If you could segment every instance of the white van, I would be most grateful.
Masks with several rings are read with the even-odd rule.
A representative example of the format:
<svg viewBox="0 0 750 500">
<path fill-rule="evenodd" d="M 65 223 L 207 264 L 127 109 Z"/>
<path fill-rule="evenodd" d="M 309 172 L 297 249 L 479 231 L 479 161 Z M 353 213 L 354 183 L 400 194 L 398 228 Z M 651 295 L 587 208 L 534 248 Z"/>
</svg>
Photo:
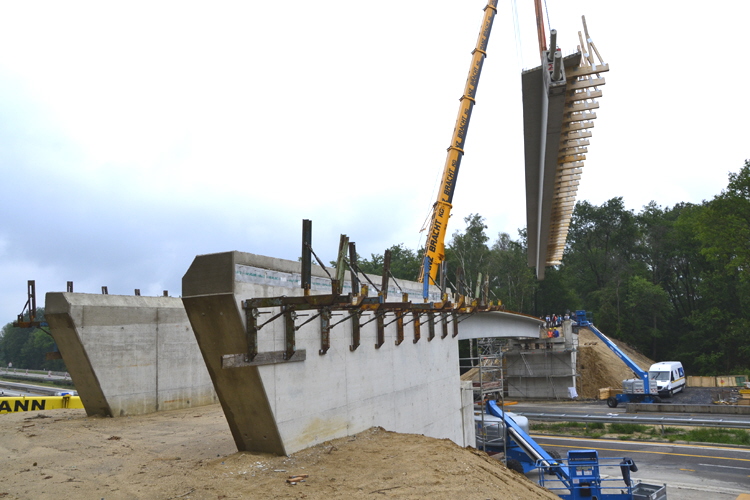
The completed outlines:
<svg viewBox="0 0 750 500">
<path fill-rule="evenodd" d="M 675 393 L 683 390 L 686 386 L 686 378 L 682 364 L 678 361 L 666 361 L 653 364 L 649 369 L 649 378 L 656 381 L 659 394 L 663 396 L 671 396 Z"/>
</svg>

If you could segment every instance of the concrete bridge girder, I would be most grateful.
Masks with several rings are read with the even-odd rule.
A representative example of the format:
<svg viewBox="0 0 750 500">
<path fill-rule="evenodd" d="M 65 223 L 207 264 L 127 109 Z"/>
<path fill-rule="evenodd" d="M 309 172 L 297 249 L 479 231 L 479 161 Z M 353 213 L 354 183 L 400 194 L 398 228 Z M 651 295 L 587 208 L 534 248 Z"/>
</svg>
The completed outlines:
<svg viewBox="0 0 750 500">
<path fill-rule="evenodd" d="M 530 316 L 498 311 L 472 315 L 460 321 L 458 340 L 464 340 L 482 338 L 533 338 L 538 339 L 540 335 L 540 328 L 545 324 L 541 320 Z"/>
</svg>

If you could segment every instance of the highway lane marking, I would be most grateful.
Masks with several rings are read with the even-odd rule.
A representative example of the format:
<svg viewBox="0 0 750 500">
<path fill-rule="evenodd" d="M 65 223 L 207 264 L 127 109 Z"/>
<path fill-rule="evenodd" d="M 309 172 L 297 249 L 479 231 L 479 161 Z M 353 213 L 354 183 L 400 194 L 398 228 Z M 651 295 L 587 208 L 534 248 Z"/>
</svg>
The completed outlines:
<svg viewBox="0 0 750 500">
<path fill-rule="evenodd" d="M 750 459 L 726 457 L 721 457 L 700 455 L 668 452 L 639 450 L 627 450 L 612 448 L 592 448 L 601 451 L 613 451 L 631 454 L 637 453 L 646 454 L 652 454 L 689 457 L 696 458 L 700 458 L 717 459 L 750 462 Z M 544 446 L 558 447 L 563 448 L 570 448 L 568 445 L 546 444 Z M 642 444 L 638 442 L 634 442 L 634 444 Z M 725 449 L 734 450 L 731 448 L 727 448 Z"/>
<path fill-rule="evenodd" d="M 641 445 L 668 447 L 678 447 L 707 449 L 728 450 L 740 453 L 750 453 L 750 447 L 733 447 L 714 445 L 716 444 L 709 445 L 687 444 L 666 442 L 644 441 L 622 441 L 625 442 Z M 584 437 L 567 437 L 542 434 L 529 434 L 536 439 L 567 440 L 576 441 L 574 440 L 593 442 L 610 443 L 621 440 L 588 438 Z"/>
<path fill-rule="evenodd" d="M 697 464 L 701 466 L 712 467 L 726 468 L 744 470 L 750 470 L 750 468 L 731 466 L 720 465 L 708 464 Z"/>
</svg>

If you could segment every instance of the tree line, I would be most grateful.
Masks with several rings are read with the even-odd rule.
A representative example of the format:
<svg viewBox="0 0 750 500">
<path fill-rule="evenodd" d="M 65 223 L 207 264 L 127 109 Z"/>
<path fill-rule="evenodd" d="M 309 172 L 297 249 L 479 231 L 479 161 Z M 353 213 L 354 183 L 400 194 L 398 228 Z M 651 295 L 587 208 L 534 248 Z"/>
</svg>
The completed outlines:
<svg viewBox="0 0 750 500">
<path fill-rule="evenodd" d="M 480 274 L 489 278 L 490 300 L 501 300 L 507 309 L 540 317 L 582 309 L 593 312 L 594 322 L 602 331 L 631 345 L 655 360 L 681 360 L 691 374 L 713 375 L 750 373 L 750 160 L 736 173 L 730 173 L 727 187 L 712 199 L 699 204 L 681 203 L 671 207 L 662 207 L 653 201 L 637 213 L 626 208 L 621 197 L 612 198 L 598 207 L 584 200 L 576 204 L 561 265 L 547 270 L 544 281 L 537 281 L 527 262 L 525 230 L 520 230 L 517 239 L 501 232 L 491 244 L 483 217 L 477 213 L 464 218 L 466 228 L 455 232 L 446 247 L 447 281 L 453 291 L 461 287 L 470 295 L 475 295 Z M 413 251 L 401 244 L 390 247 L 392 272 L 395 277 L 413 280 L 417 278 L 422 260 L 423 250 Z M 382 273 L 382 255 L 373 254 L 359 263 L 363 272 Z"/>
</svg>

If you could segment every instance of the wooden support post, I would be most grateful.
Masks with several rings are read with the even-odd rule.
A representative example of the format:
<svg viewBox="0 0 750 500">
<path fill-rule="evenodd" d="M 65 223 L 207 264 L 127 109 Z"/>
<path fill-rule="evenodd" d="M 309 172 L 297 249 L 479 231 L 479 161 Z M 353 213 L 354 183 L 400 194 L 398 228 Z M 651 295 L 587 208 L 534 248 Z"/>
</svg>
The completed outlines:
<svg viewBox="0 0 750 500">
<path fill-rule="evenodd" d="M 352 324 L 352 343 L 350 346 L 350 351 L 355 351 L 359 347 L 360 343 L 360 323 L 361 311 L 357 311 L 351 318 Z"/>
<path fill-rule="evenodd" d="M 385 313 L 379 310 L 375 312 L 376 316 L 377 339 L 377 343 L 375 344 L 375 348 L 378 349 L 384 344 L 385 333 L 384 332 L 385 328 L 384 323 L 384 319 Z"/>
<path fill-rule="evenodd" d="M 248 361 L 252 361 L 258 353 L 258 322 L 259 312 L 257 308 L 245 305 L 246 319 L 246 331 L 247 357 Z"/>
<path fill-rule="evenodd" d="M 421 334 L 420 313 L 416 311 L 412 312 L 413 318 L 413 322 L 414 336 L 413 343 L 417 343 L 420 340 Z"/>
<path fill-rule="evenodd" d="M 303 223 L 302 250 L 301 259 L 301 287 L 303 288 L 305 296 L 309 295 L 311 286 L 312 246 L 312 220 L 305 219 Z"/>
<path fill-rule="evenodd" d="M 293 306 L 284 305 L 282 308 L 285 324 L 285 359 L 290 360 L 294 355 L 296 348 L 295 335 L 296 331 L 295 326 L 296 313 Z"/>
<path fill-rule="evenodd" d="M 330 333 L 331 325 L 330 321 L 331 317 L 331 308 L 325 307 L 320 310 L 321 339 L 321 348 L 319 352 L 320 355 L 324 355 L 330 347 Z"/>
</svg>

